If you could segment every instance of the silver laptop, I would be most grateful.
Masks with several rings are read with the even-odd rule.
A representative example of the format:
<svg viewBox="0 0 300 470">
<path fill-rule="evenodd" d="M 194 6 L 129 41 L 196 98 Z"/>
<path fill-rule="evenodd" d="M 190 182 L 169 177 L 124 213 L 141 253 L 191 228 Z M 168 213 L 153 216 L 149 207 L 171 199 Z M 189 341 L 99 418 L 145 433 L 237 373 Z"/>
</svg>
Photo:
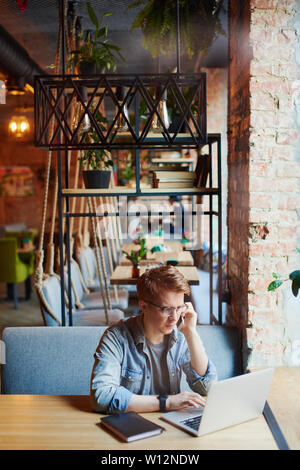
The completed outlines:
<svg viewBox="0 0 300 470">
<path fill-rule="evenodd" d="M 214 382 L 210 387 L 206 401 L 205 407 L 196 408 L 191 407 L 176 411 L 164 413 L 160 418 L 182 429 L 195 436 L 200 436 L 206 434 L 237 424 L 256 418 L 263 412 L 271 382 L 274 370 L 273 368 L 266 369 L 230 378 L 225 380 Z"/>
</svg>

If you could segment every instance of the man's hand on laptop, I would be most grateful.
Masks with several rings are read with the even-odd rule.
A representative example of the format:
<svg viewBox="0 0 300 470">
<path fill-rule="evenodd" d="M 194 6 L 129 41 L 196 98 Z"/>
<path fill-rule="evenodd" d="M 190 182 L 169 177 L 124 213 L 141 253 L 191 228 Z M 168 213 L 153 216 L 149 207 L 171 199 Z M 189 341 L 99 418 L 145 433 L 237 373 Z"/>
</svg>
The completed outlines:
<svg viewBox="0 0 300 470">
<path fill-rule="evenodd" d="M 206 399 L 199 394 L 195 392 L 192 392 L 187 391 L 174 395 L 169 395 L 169 396 L 166 402 L 166 410 L 169 411 L 179 410 L 180 409 L 193 406 L 194 407 L 205 406 L 205 403 Z"/>
</svg>

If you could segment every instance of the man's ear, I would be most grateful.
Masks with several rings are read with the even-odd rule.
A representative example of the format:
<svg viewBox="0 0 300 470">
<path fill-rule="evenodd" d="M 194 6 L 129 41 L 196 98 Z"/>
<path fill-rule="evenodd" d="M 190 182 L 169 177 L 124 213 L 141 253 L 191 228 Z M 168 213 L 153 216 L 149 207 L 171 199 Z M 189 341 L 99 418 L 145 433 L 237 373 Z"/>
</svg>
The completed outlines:
<svg viewBox="0 0 300 470">
<path fill-rule="evenodd" d="M 142 301 L 144 300 L 139 300 L 138 303 L 141 310 L 143 311 L 146 305 L 146 302 Z"/>
</svg>

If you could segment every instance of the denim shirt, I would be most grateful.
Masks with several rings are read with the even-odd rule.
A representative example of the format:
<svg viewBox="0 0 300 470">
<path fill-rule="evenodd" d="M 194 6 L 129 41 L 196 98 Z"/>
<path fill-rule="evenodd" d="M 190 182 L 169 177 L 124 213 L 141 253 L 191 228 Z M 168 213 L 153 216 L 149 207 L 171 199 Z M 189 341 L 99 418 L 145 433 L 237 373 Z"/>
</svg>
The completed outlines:
<svg viewBox="0 0 300 470">
<path fill-rule="evenodd" d="M 149 395 L 151 382 L 149 359 L 146 352 L 146 348 L 143 323 L 143 314 L 126 320 L 122 320 L 106 330 L 101 339 L 94 356 L 95 361 L 91 379 L 91 397 L 92 405 L 95 411 L 105 413 L 114 413 L 125 412 L 131 399 L 132 394 Z M 211 383 L 217 379 L 216 369 L 213 363 L 209 360 L 207 370 L 204 376 L 200 376 L 192 367 L 190 361 L 190 355 L 187 343 L 183 334 L 175 327 L 169 338 L 167 354 L 167 363 L 170 385 L 170 394 L 180 393 L 180 386 L 182 371 L 186 374 L 187 383 L 193 391 L 202 395 L 206 395 Z"/>
</svg>

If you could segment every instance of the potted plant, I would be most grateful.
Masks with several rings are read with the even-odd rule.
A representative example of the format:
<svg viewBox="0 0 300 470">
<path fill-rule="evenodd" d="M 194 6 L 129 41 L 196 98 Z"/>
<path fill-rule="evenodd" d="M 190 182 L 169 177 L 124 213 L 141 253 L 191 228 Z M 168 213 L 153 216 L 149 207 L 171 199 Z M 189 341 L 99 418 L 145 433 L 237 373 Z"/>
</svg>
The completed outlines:
<svg viewBox="0 0 300 470">
<path fill-rule="evenodd" d="M 131 164 L 127 164 L 125 168 L 121 172 L 121 184 L 125 186 L 133 177 L 134 175 L 135 174 L 133 169 L 132 168 Z"/>
<path fill-rule="evenodd" d="M 220 22 L 219 15 L 222 6 L 223 0 L 179 0 L 180 30 L 181 48 L 185 51 L 189 58 L 192 58 L 196 51 L 202 55 L 206 54 L 218 34 L 225 34 Z M 177 13 L 177 4 L 176 0 L 136 0 L 127 8 L 135 8 L 142 5 L 145 6 L 138 13 L 132 25 L 132 29 L 141 28 L 143 36 L 143 46 L 150 51 L 152 57 L 158 57 L 165 54 L 171 56 L 176 49 Z"/>
<path fill-rule="evenodd" d="M 144 247 L 142 247 L 138 250 L 132 250 L 129 254 L 127 251 L 123 250 L 122 251 L 123 254 L 125 254 L 126 258 L 131 261 L 132 265 L 132 277 L 135 278 L 140 276 L 140 268 L 139 264 L 140 262 L 143 258 L 145 254 L 144 251 Z"/>
<path fill-rule="evenodd" d="M 134 243 L 140 246 L 139 255 L 140 253 L 141 259 L 146 259 L 147 252 L 148 250 L 146 244 L 147 241 L 143 233 L 140 233 L 137 239 L 133 241 L 135 242 Z"/>
<path fill-rule="evenodd" d="M 141 260 L 146 258 L 146 255 L 148 250 L 146 244 L 146 238 L 143 232 L 138 227 L 137 232 L 137 238 L 133 240 L 133 243 L 140 246 L 141 247 L 137 250 L 131 250 L 130 254 L 126 251 L 122 251 L 125 255 L 127 259 L 131 261 L 132 265 L 132 277 L 139 277 L 140 273 L 140 268 L 139 264 Z"/>
<path fill-rule="evenodd" d="M 94 148 L 85 151 L 82 156 L 78 157 L 82 170 L 85 187 L 90 189 L 94 188 L 108 188 L 111 174 L 111 169 L 113 166 L 113 162 L 106 150 Z M 96 143 L 100 142 L 99 137 L 94 128 L 91 127 L 87 132 L 84 133 L 83 143 Z M 105 130 L 104 124 L 107 123 L 107 119 L 98 110 L 95 116 L 101 130 Z"/>
<path fill-rule="evenodd" d="M 104 17 L 110 16 L 111 13 L 104 13 L 99 21 L 89 1 L 86 5 L 89 17 L 96 29 L 94 32 L 88 31 L 87 36 L 85 40 L 82 39 L 83 34 L 79 33 L 80 44 L 78 49 L 71 51 L 68 65 L 79 66 L 80 74 L 90 74 L 103 73 L 108 70 L 116 71 L 117 65 L 117 58 L 116 53 L 123 61 L 124 59 L 120 52 L 120 48 L 108 42 L 108 25 L 104 25 L 102 24 Z"/>
</svg>

